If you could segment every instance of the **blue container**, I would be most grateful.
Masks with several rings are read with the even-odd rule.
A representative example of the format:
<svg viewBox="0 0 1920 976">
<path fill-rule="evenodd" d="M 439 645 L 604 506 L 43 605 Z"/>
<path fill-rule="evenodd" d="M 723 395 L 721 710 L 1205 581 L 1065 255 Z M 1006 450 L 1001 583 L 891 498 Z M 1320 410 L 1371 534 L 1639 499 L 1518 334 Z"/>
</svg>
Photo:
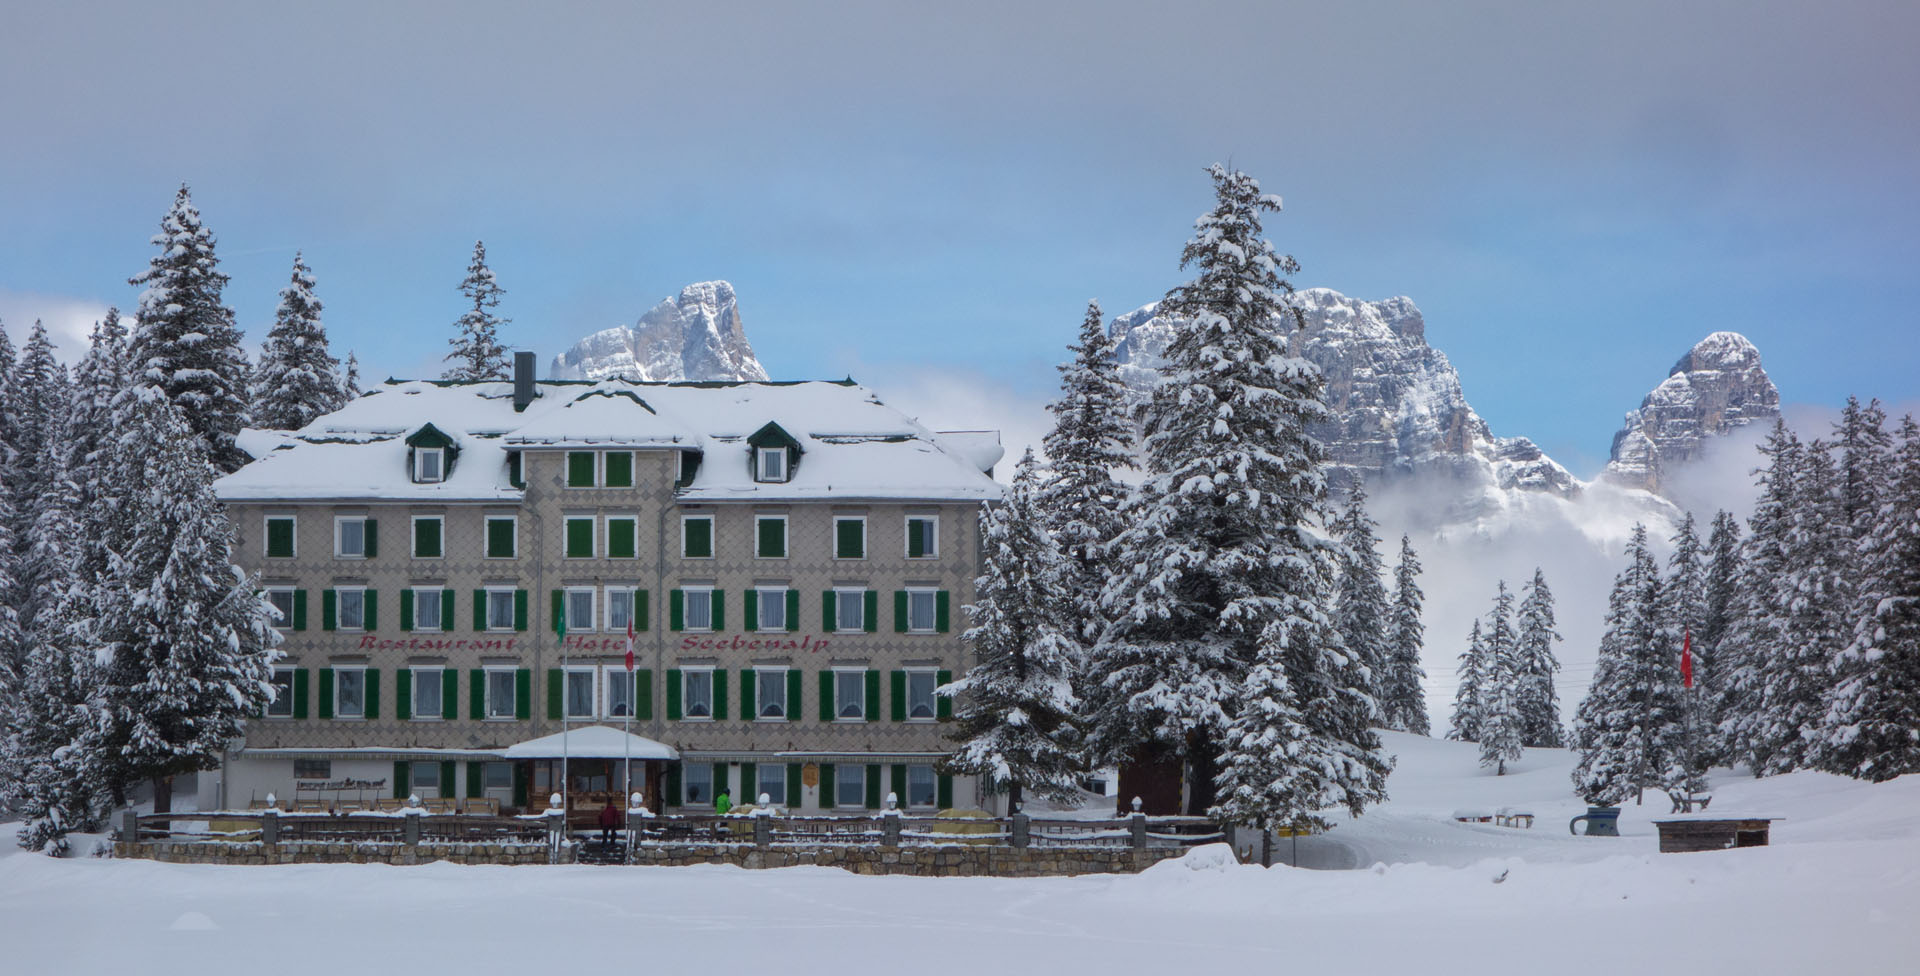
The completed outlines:
<svg viewBox="0 0 1920 976">
<path fill-rule="evenodd" d="M 1617 821 L 1622 809 L 1617 806 L 1590 806 L 1587 814 L 1573 818 L 1569 823 L 1569 832 L 1577 835 L 1574 825 L 1586 820 L 1585 835 L 1590 836 L 1601 836 L 1618 837 Z"/>
</svg>

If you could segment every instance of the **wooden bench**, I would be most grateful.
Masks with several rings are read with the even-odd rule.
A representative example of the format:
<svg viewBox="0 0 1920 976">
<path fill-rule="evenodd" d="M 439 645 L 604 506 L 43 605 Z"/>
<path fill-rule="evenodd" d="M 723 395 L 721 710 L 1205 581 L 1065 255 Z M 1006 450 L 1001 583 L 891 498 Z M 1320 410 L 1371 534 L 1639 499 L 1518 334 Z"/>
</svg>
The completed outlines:
<svg viewBox="0 0 1920 976">
<path fill-rule="evenodd" d="M 498 816 L 500 812 L 500 806 L 498 798 L 468 798 L 463 801 L 462 811 L 467 814 L 476 815 Z"/>
<path fill-rule="evenodd" d="M 1668 793 L 1672 806 L 1670 813 L 1681 814 L 1707 810 L 1712 798 L 1711 795 Z"/>
<path fill-rule="evenodd" d="M 1509 807 L 1502 807 L 1496 813 L 1494 822 L 1500 826 L 1524 829 L 1530 829 L 1533 824 L 1535 817 L 1533 813 L 1524 809 Z"/>
</svg>

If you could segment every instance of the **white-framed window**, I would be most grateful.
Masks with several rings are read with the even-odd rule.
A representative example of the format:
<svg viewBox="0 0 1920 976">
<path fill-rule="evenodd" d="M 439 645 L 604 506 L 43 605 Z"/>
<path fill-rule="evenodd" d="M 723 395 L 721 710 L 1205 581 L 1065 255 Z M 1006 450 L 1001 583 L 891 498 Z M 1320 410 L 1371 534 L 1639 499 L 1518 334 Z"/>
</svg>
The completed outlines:
<svg viewBox="0 0 1920 976">
<path fill-rule="evenodd" d="M 412 628 L 417 631 L 440 631 L 446 628 L 443 618 L 443 587 L 413 587 L 412 591 L 413 597 L 413 615 Z"/>
<path fill-rule="evenodd" d="M 483 787 L 489 794 L 499 792 L 510 793 L 513 787 L 513 764 L 509 762 L 487 762 L 482 765 Z"/>
<path fill-rule="evenodd" d="M 683 515 L 682 520 L 682 557 L 689 559 L 709 559 L 714 557 L 714 531 L 715 521 L 713 515 Z"/>
<path fill-rule="evenodd" d="M 566 717 L 570 719 L 591 718 L 596 717 L 597 687 L 597 669 L 589 667 L 571 667 L 563 672 L 563 698 Z"/>
<path fill-rule="evenodd" d="M 755 673 L 756 719 L 785 721 L 787 717 L 787 700 L 788 668 L 756 668 Z"/>
<path fill-rule="evenodd" d="M 863 588 L 836 588 L 834 592 L 835 596 L 835 632 L 859 632 L 865 629 L 865 599 L 867 591 Z"/>
<path fill-rule="evenodd" d="M 415 481 L 419 483 L 434 483 L 443 481 L 445 476 L 444 459 L 444 450 L 440 448 L 415 448 Z"/>
<path fill-rule="evenodd" d="M 274 667 L 271 679 L 274 694 L 266 709 L 266 716 L 272 718 L 291 718 L 294 714 L 294 669 Z"/>
<path fill-rule="evenodd" d="M 935 693 L 938 683 L 936 670 L 909 670 L 906 675 L 907 693 L 907 703 L 906 712 L 908 721 L 933 721 L 937 715 L 937 699 Z"/>
<path fill-rule="evenodd" d="M 625 718 L 633 715 L 634 675 L 622 665 L 605 667 L 602 678 L 605 696 L 605 705 L 604 714 L 611 718 Z"/>
<path fill-rule="evenodd" d="M 843 763 L 837 765 L 835 771 L 835 795 L 832 802 L 838 807 L 865 807 L 866 787 L 865 782 L 866 766 L 856 763 Z"/>
<path fill-rule="evenodd" d="M 787 599 L 788 587 L 756 587 L 757 609 L 756 629 L 760 631 L 782 631 L 787 629 Z"/>
<path fill-rule="evenodd" d="M 833 521 L 833 555 L 835 559 L 848 560 L 862 560 L 866 558 L 866 516 L 834 516 Z"/>
<path fill-rule="evenodd" d="M 443 696 L 444 669 L 437 667 L 417 667 L 412 669 L 412 715 L 414 720 L 440 720 L 443 716 L 444 701 Z"/>
<path fill-rule="evenodd" d="M 605 628 L 608 633 L 621 634 L 626 632 L 633 617 L 636 589 L 625 586 L 608 586 L 605 592 L 606 613 Z M 639 629 L 636 621 L 635 630 Z"/>
<path fill-rule="evenodd" d="M 365 714 L 366 674 L 364 667 L 337 667 L 335 671 L 335 701 L 334 716 L 339 719 L 352 719 L 363 718 Z"/>
<path fill-rule="evenodd" d="M 412 535 L 410 549 L 412 558 L 421 559 L 437 559 L 445 556 L 444 516 L 435 515 L 424 515 L 411 517 Z"/>
<path fill-rule="evenodd" d="M 909 588 L 907 592 L 908 598 L 908 633 L 935 633 L 937 618 L 937 590 L 930 588 Z"/>
<path fill-rule="evenodd" d="M 484 671 L 485 681 L 485 714 L 488 719 L 513 719 L 516 715 L 517 681 L 516 670 L 511 668 L 488 668 Z"/>
<path fill-rule="evenodd" d="M 712 605 L 713 591 L 710 586 L 683 587 L 683 623 L 685 631 L 694 632 L 704 632 L 712 630 Z"/>
<path fill-rule="evenodd" d="M 911 515 L 906 517 L 906 558 L 937 558 L 939 548 L 938 517 L 931 515 Z"/>
<path fill-rule="evenodd" d="M 366 516 L 336 516 L 334 520 L 334 537 L 335 557 L 342 559 L 366 559 L 367 521 Z"/>
<path fill-rule="evenodd" d="M 297 558 L 297 517 L 292 515 L 270 515 L 263 518 L 263 533 L 264 555 L 268 558 Z"/>
<path fill-rule="evenodd" d="M 596 627 L 595 603 L 596 591 L 593 587 L 570 587 L 565 590 L 564 603 L 566 626 L 569 633 L 594 631 Z"/>
<path fill-rule="evenodd" d="M 772 804 L 785 804 L 787 796 L 787 772 L 786 765 L 782 763 L 761 763 L 757 765 L 755 790 L 753 802 L 758 803 L 758 796 L 766 796 Z"/>
<path fill-rule="evenodd" d="M 787 449 L 783 447 L 757 448 L 756 480 L 762 482 L 785 482 L 788 476 Z"/>
<path fill-rule="evenodd" d="M 275 617 L 271 626 L 281 630 L 290 630 L 295 624 L 295 587 L 268 587 L 265 592 L 268 601 L 275 611 Z"/>
<path fill-rule="evenodd" d="M 689 806 L 710 806 L 714 801 L 713 765 L 708 763 L 687 762 L 682 764 L 682 776 L 683 804 Z"/>
<path fill-rule="evenodd" d="M 907 766 L 907 795 L 901 799 L 906 806 L 912 808 L 928 808 L 936 805 L 936 776 L 933 766 L 926 764 L 912 764 Z"/>
<path fill-rule="evenodd" d="M 441 782 L 441 764 L 437 761 L 415 761 L 411 764 L 410 785 L 410 793 L 424 798 L 437 798 L 444 795 L 443 787 L 448 785 Z"/>
<path fill-rule="evenodd" d="M 509 559 L 517 557 L 517 517 L 512 515 L 488 515 L 484 517 L 486 535 L 485 542 L 485 557 L 491 559 Z"/>
<path fill-rule="evenodd" d="M 516 593 L 515 589 L 499 588 L 490 588 L 486 590 L 487 607 L 486 627 L 491 631 L 510 631 L 515 628 L 516 616 Z"/>
<path fill-rule="evenodd" d="M 835 714 L 836 721 L 866 721 L 866 669 L 834 669 Z"/>
<path fill-rule="evenodd" d="M 366 591 L 364 587 L 336 587 L 336 628 L 343 631 L 358 631 L 366 629 Z"/>
<path fill-rule="evenodd" d="M 711 668 L 682 669 L 682 716 L 687 719 L 714 719 L 713 672 Z"/>
</svg>

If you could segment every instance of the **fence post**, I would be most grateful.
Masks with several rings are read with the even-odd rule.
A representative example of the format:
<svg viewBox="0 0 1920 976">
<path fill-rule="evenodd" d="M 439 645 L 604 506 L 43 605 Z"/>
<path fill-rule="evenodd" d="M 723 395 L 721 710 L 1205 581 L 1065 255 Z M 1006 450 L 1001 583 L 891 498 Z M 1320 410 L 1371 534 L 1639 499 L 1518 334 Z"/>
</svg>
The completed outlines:
<svg viewBox="0 0 1920 976">
<path fill-rule="evenodd" d="M 129 843 L 140 843 L 138 819 L 138 812 L 130 808 L 123 811 L 122 826 L 122 840 Z"/>
<path fill-rule="evenodd" d="M 896 848 L 900 846 L 902 831 L 901 819 L 897 811 L 889 811 L 890 815 L 882 817 L 883 837 L 883 846 Z"/>
<path fill-rule="evenodd" d="M 1131 843 L 1132 849 L 1136 851 L 1144 851 L 1147 846 L 1147 818 L 1144 813 L 1136 811 L 1130 816 Z"/>
<path fill-rule="evenodd" d="M 754 843 L 757 847 L 766 848 L 770 846 L 773 836 L 773 825 L 770 817 L 765 815 L 756 815 L 753 820 L 753 833 Z"/>
<path fill-rule="evenodd" d="M 1030 844 L 1030 818 L 1023 812 L 1015 812 L 1011 819 L 1011 845 L 1015 848 L 1027 848 Z"/>
<path fill-rule="evenodd" d="M 261 840 L 264 845 L 278 845 L 278 814 L 276 810 L 268 809 L 261 814 Z"/>
<path fill-rule="evenodd" d="M 411 847 L 417 847 L 420 843 L 422 834 L 421 815 L 416 811 L 409 811 L 404 818 L 403 843 Z"/>
</svg>

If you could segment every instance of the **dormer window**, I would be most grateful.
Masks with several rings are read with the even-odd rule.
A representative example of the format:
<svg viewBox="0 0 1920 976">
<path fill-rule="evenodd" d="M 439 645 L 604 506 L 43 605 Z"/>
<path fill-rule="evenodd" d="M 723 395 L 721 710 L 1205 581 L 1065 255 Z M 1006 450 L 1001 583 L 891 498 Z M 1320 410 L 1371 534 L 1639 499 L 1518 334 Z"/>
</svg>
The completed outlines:
<svg viewBox="0 0 1920 976">
<path fill-rule="evenodd" d="M 787 480 L 787 451 L 784 447 L 757 448 L 757 471 L 756 480 L 762 482 L 783 482 Z"/>
<path fill-rule="evenodd" d="M 420 448 L 415 450 L 415 481 L 421 483 L 436 483 L 444 480 L 444 450 L 440 448 Z"/>
</svg>

